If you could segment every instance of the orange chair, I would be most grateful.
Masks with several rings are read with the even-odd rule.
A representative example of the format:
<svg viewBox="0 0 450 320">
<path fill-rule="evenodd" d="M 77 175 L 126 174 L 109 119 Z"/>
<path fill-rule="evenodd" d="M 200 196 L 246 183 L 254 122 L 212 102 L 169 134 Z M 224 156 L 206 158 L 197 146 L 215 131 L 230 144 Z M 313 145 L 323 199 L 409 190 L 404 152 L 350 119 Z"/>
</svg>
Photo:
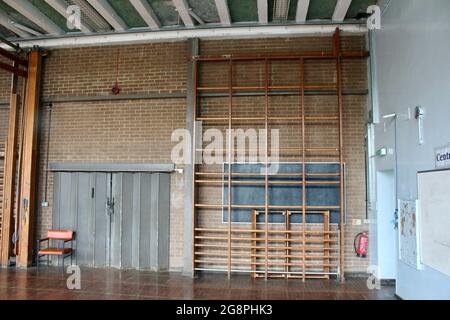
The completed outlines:
<svg viewBox="0 0 450 320">
<path fill-rule="evenodd" d="M 38 268 L 41 261 L 41 257 L 47 256 L 47 266 L 51 265 L 50 264 L 50 256 L 58 256 L 58 266 L 59 264 L 59 258 L 62 257 L 62 269 L 64 272 L 64 262 L 67 257 L 70 257 L 71 264 L 72 266 L 73 247 L 72 247 L 74 236 L 74 232 L 71 230 L 49 230 L 47 233 L 47 237 L 37 241 L 37 260 L 36 258 Z M 52 242 L 63 241 L 62 248 L 58 246 L 51 248 Z M 42 242 L 47 242 L 47 248 L 41 248 Z M 70 247 L 64 247 L 69 241 L 70 243 Z"/>
</svg>

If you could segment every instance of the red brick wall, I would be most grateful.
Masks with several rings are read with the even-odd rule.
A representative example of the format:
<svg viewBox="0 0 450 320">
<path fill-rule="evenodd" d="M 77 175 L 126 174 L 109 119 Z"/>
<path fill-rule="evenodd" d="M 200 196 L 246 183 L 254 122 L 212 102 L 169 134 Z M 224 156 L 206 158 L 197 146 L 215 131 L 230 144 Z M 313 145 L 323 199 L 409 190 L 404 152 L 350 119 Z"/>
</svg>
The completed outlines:
<svg viewBox="0 0 450 320">
<path fill-rule="evenodd" d="M 138 162 L 169 163 L 171 147 L 170 135 L 174 129 L 185 127 L 185 98 L 171 99 L 54 103 L 49 162 Z M 108 96 L 115 81 L 117 46 L 52 50 L 45 60 L 42 91 L 43 97 L 102 96 Z M 120 46 L 120 83 L 123 95 L 186 92 L 187 61 L 186 56 L 187 42 Z M 364 158 L 363 153 L 365 96 L 345 96 L 344 101 L 344 117 L 345 160 L 347 164 L 347 190 L 348 220 L 365 217 L 364 187 Z M 331 50 L 331 39 L 327 37 L 305 38 L 210 41 L 201 41 L 201 54 L 293 52 Z M 173 174 L 171 196 L 170 267 L 174 269 L 182 268 L 183 242 L 183 195 L 184 191 L 183 174 Z M 351 60 L 343 62 L 343 78 L 345 89 L 367 89 L 366 61 Z M 48 122 L 48 107 L 42 106 L 41 113 L 39 201 L 43 200 L 45 182 L 44 177 L 47 146 Z M 366 262 L 354 257 L 352 243 L 354 235 L 363 228 L 346 226 L 346 265 L 349 271 L 365 271 Z M 336 75 L 329 70 L 334 66 L 322 61 L 306 66 L 307 78 L 316 83 L 333 81 Z M 271 68 L 273 84 L 292 84 L 299 80 L 298 73 L 292 72 L 291 66 L 275 63 Z M 295 114 L 298 110 L 298 97 L 292 97 L 291 101 L 275 97 L 271 99 L 271 109 L 274 113 Z M 51 226 L 52 194 L 52 175 L 50 174 L 48 195 L 49 207 L 38 212 L 38 228 L 41 233 Z M 237 65 L 236 71 L 243 83 L 261 83 L 261 66 L 256 65 L 251 68 Z M 203 82 L 209 85 L 218 84 L 226 79 L 226 73 L 215 74 L 206 68 L 201 71 Z M 364 37 L 349 37 L 342 40 L 342 48 L 352 50 L 365 49 Z M 287 146 L 296 142 L 298 130 L 294 126 L 283 129 L 281 139 Z M 332 104 L 329 97 L 307 97 L 308 105 L 322 107 Z M 256 99 L 241 98 L 242 108 L 236 110 L 243 113 L 252 112 Z M 337 137 L 331 127 L 327 135 L 311 134 L 311 141 L 331 141 Z M 8 98 L 8 78 L 0 77 L 0 97 Z M 5 108 L 0 106 L 0 137 L 5 125 L 3 118 Z"/>
</svg>

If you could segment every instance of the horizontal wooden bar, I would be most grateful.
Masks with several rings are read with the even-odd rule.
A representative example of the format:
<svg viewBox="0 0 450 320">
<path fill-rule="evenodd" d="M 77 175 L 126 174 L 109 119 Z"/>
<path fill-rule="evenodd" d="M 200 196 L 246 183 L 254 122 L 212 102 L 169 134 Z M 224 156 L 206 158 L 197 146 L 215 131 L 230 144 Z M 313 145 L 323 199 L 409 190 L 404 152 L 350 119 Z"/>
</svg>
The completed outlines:
<svg viewBox="0 0 450 320">
<path fill-rule="evenodd" d="M 333 251 L 337 251 L 340 249 L 336 247 L 312 246 L 306 246 L 305 251 L 314 252 Z M 294 251 L 303 251 L 303 246 L 288 247 L 284 246 L 268 246 L 268 250 L 276 251 L 274 250 L 283 251 L 287 250 Z M 228 244 L 211 244 L 195 243 L 195 247 L 212 249 L 217 248 L 217 249 L 224 248 L 228 248 Z M 264 250 L 265 247 L 254 245 L 256 246 L 242 245 L 232 245 L 231 249 L 236 250 L 246 250 L 257 249 Z"/>
<path fill-rule="evenodd" d="M 314 117 L 305 117 L 305 121 L 336 121 L 340 119 L 338 117 L 330 116 L 316 116 Z M 196 121 L 228 121 L 229 117 L 224 116 L 210 117 L 207 116 L 203 117 L 196 117 Z M 268 117 L 268 121 L 300 121 L 303 119 L 300 117 L 285 117 L 281 116 L 279 117 Z M 231 117 L 231 121 L 262 121 L 266 119 L 263 117 L 235 117 Z"/>
<path fill-rule="evenodd" d="M 232 60 L 235 61 L 268 60 L 289 60 L 312 59 L 333 59 L 338 58 L 333 51 L 313 51 L 311 52 L 307 52 L 296 54 L 289 54 L 285 53 L 275 54 L 246 54 L 224 55 L 206 55 L 192 57 L 195 61 L 218 61 L 228 61 Z M 342 58 L 366 58 L 370 56 L 370 53 L 367 51 L 357 51 L 354 50 L 350 51 L 345 51 L 341 52 L 339 56 Z"/>
<path fill-rule="evenodd" d="M 212 98 L 237 97 L 262 97 L 266 96 L 266 95 L 270 97 L 275 96 L 295 96 L 299 97 L 303 93 L 296 89 L 294 90 L 271 90 L 267 92 L 258 90 L 259 91 L 235 91 L 230 94 L 230 92 L 220 91 L 199 92 L 199 98 Z M 328 90 L 323 89 L 319 90 L 304 90 L 304 96 L 337 96 L 339 90 L 335 89 L 330 89 Z M 369 93 L 367 89 L 347 89 L 342 91 L 342 95 L 349 96 L 367 96 Z"/>
<path fill-rule="evenodd" d="M 335 243 L 339 242 L 337 240 L 325 239 L 320 240 L 308 239 L 305 240 L 301 239 L 289 239 L 281 238 L 277 239 L 271 238 L 265 239 L 267 238 L 253 238 L 233 237 L 232 236 L 231 241 L 253 241 L 260 242 L 264 241 L 273 242 L 282 242 L 299 243 L 303 243 L 304 241 L 308 243 Z M 195 239 L 204 240 L 208 240 L 227 241 L 230 239 L 227 237 L 222 237 L 202 236 L 195 236 Z"/>
<path fill-rule="evenodd" d="M 6 63 L 2 62 L 0 62 L 0 69 L 2 69 L 18 76 L 20 76 L 26 78 L 27 78 L 28 74 L 27 71 L 20 69 Z"/>
<path fill-rule="evenodd" d="M 269 254 L 267 258 L 274 258 L 281 259 L 285 258 L 298 259 L 319 260 L 328 259 L 335 260 L 340 258 L 338 256 L 328 255 L 305 255 L 307 256 L 299 255 L 289 255 L 283 254 L 277 255 Z M 256 258 L 265 258 L 265 254 L 250 254 L 234 253 L 229 254 L 231 257 Z M 229 253 L 207 252 L 193 252 L 197 256 L 207 256 L 228 257 Z M 260 248 L 263 249 L 265 248 Z"/>
<path fill-rule="evenodd" d="M 288 263 L 278 262 L 274 262 L 268 261 L 268 265 L 273 266 L 298 266 L 315 267 L 319 268 L 328 267 L 336 267 L 339 265 L 337 264 L 332 263 L 322 264 L 298 263 L 292 262 Z M 228 264 L 229 263 L 227 259 L 221 259 L 223 260 L 216 259 L 218 260 L 197 260 L 193 261 L 196 263 L 203 264 L 218 264 L 216 265 L 224 264 Z M 231 263 L 235 265 L 262 265 L 262 266 L 266 265 L 266 262 L 262 262 L 240 261 L 232 260 Z"/>
<path fill-rule="evenodd" d="M 273 174 L 269 173 L 268 176 L 271 177 L 301 177 L 304 175 L 301 173 L 281 173 Z M 220 172 L 197 172 L 194 174 L 201 176 L 228 176 L 228 173 Z M 321 177 L 334 176 L 339 177 L 341 173 L 306 173 L 306 176 L 317 177 Z M 236 176 L 236 177 L 243 176 L 256 176 L 265 177 L 265 175 L 264 174 L 256 173 L 239 173 L 235 172 L 237 173 L 231 173 L 231 177 Z"/>
<path fill-rule="evenodd" d="M 300 230 L 269 230 L 266 232 L 274 234 L 314 234 L 322 235 L 329 234 L 331 235 L 334 234 L 339 234 L 339 231 L 335 231 L 309 230 L 304 230 L 306 231 Z M 265 233 L 266 231 L 267 230 L 253 229 L 231 229 L 232 234 L 233 233 Z M 195 231 L 202 232 L 226 232 L 230 231 L 228 229 L 212 228 L 195 228 Z"/>
<path fill-rule="evenodd" d="M 319 279 L 317 280 L 324 279 L 329 279 L 329 275 L 313 275 L 299 276 L 293 275 L 289 272 L 288 274 L 287 272 L 287 278 L 289 279 L 293 278 L 291 279 Z M 270 274 L 269 277 L 271 277 Z"/>
<path fill-rule="evenodd" d="M 330 275 L 336 276 L 339 274 L 336 272 L 319 272 L 306 270 L 305 277 L 303 275 L 303 271 L 291 271 L 293 270 L 286 271 L 278 270 L 280 271 L 274 270 L 268 270 L 267 274 L 268 278 L 273 278 L 277 275 L 285 275 L 289 278 L 296 278 L 303 279 L 304 277 L 307 279 L 328 279 Z M 231 269 L 231 272 L 236 273 L 249 273 L 254 274 L 259 278 L 265 278 L 266 270 L 244 269 Z M 194 268 L 196 271 L 223 272 L 228 272 L 228 269 L 214 268 L 208 268 L 196 267 Z M 293 275 L 301 275 L 303 276 L 295 276 Z"/>
<path fill-rule="evenodd" d="M 265 205 L 231 205 L 232 210 L 233 209 L 265 209 Z M 306 209 L 321 210 L 336 210 L 340 209 L 340 206 L 305 206 Z M 195 207 L 200 208 L 226 208 L 229 206 L 226 204 L 195 204 Z M 283 206 L 269 205 L 268 208 L 271 209 L 303 209 L 303 206 Z"/>
<path fill-rule="evenodd" d="M 2 48 L 0 48 L 0 55 L 21 65 L 25 67 L 28 67 L 28 60 L 21 57 L 13 53 Z"/>
<path fill-rule="evenodd" d="M 270 185 L 302 185 L 304 181 L 268 181 L 269 186 Z M 240 181 L 238 180 L 233 180 L 230 184 L 247 185 L 258 184 L 265 185 L 265 181 L 245 180 Z M 311 185 L 325 185 L 340 184 L 340 182 L 338 181 L 306 181 L 306 184 Z M 196 183 L 203 184 L 227 184 L 230 182 L 223 180 L 195 180 Z"/>
<path fill-rule="evenodd" d="M 329 151 L 335 152 L 339 152 L 339 148 L 305 148 L 305 152 L 331 152 Z M 256 148 L 233 148 L 232 151 L 237 151 L 235 152 L 242 151 L 257 151 L 260 149 Z M 303 148 L 297 148 L 291 147 L 293 148 L 279 148 L 276 150 L 281 151 L 303 151 Z M 225 149 L 218 148 L 213 150 L 216 152 L 227 152 L 230 150 L 226 149 Z M 200 148 L 201 149 L 196 149 L 196 151 L 201 152 L 206 151 L 204 150 Z"/>
<path fill-rule="evenodd" d="M 235 86 L 231 87 L 231 91 L 258 91 L 265 92 L 267 88 L 269 91 L 274 90 L 314 90 L 329 89 L 333 89 L 337 88 L 337 84 L 319 84 L 303 85 L 295 85 L 273 86 L 269 86 L 266 88 L 265 86 Z M 198 91 L 207 92 L 223 91 L 230 90 L 230 87 L 226 86 L 200 87 L 196 87 Z"/>
</svg>

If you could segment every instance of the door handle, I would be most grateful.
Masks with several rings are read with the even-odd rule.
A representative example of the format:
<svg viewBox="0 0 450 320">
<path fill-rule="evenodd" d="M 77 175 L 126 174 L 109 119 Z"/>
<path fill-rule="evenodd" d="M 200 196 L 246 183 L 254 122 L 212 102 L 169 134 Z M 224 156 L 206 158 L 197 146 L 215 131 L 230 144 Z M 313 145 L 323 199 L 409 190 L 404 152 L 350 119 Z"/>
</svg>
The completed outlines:
<svg viewBox="0 0 450 320">
<path fill-rule="evenodd" d="M 107 214 L 110 216 L 114 214 L 114 210 L 115 198 L 109 198 L 108 196 L 107 201 Z"/>
<path fill-rule="evenodd" d="M 111 213 L 114 214 L 115 212 L 115 199 L 113 196 L 111 204 Z"/>
<path fill-rule="evenodd" d="M 394 212 L 394 220 L 393 218 L 392 223 L 393 225 L 395 230 L 398 229 L 398 221 L 399 219 L 398 210 L 397 208 Z"/>
</svg>

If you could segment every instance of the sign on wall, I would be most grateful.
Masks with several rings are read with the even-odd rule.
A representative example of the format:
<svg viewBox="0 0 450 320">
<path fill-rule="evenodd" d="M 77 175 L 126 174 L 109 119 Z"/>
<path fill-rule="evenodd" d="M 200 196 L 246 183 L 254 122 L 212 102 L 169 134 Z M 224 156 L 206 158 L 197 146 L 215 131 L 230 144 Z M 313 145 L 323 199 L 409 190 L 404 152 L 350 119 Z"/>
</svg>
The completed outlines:
<svg viewBox="0 0 450 320">
<path fill-rule="evenodd" d="M 450 145 L 448 145 L 448 146 L 436 149 L 436 153 L 435 157 L 436 167 L 437 169 L 450 168 Z"/>
<path fill-rule="evenodd" d="M 420 218 L 421 226 L 420 231 L 422 263 L 446 275 L 450 276 L 450 235 L 449 231 L 450 221 L 450 198 L 447 191 L 450 190 L 450 170 L 437 170 L 428 172 L 418 172 L 418 193 L 420 204 Z"/>
<path fill-rule="evenodd" d="M 417 201 L 410 201 L 398 200 L 399 214 L 399 257 L 401 261 L 412 267 L 421 270 L 420 255 L 420 240 L 419 238 L 420 234 L 419 230 L 420 226 L 418 211 L 419 206 Z"/>
</svg>

